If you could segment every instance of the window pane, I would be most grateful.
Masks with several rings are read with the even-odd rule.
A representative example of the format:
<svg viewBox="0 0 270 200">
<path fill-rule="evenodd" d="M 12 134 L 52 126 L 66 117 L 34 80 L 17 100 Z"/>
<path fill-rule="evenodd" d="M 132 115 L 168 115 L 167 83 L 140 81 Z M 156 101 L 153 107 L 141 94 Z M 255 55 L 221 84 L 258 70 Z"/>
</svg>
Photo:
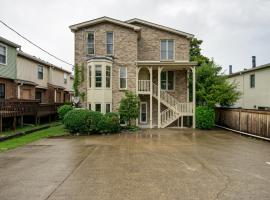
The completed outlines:
<svg viewBox="0 0 270 200">
<path fill-rule="evenodd" d="M 38 66 L 38 79 L 43 79 L 43 67 L 42 66 Z"/>
<path fill-rule="evenodd" d="M 168 71 L 168 90 L 173 90 L 174 88 L 174 72 L 172 71 Z"/>
<path fill-rule="evenodd" d="M 101 112 L 101 104 L 96 104 L 95 107 L 95 111 L 100 112 Z"/>
<path fill-rule="evenodd" d="M 0 55 L 6 56 L 6 47 L 2 46 L 0 46 Z"/>
<path fill-rule="evenodd" d="M 107 44 L 112 44 L 113 42 L 113 32 L 107 32 Z"/>
<path fill-rule="evenodd" d="M 113 44 L 107 44 L 107 54 L 113 54 Z"/>
<path fill-rule="evenodd" d="M 92 110 L 91 107 L 91 102 L 88 106 L 88 109 L 91 110 Z"/>
<path fill-rule="evenodd" d="M 0 55 L 0 63 L 5 64 L 6 62 L 6 56 L 2 55 Z"/>
<path fill-rule="evenodd" d="M 168 40 L 168 59 L 174 59 L 174 40 Z"/>
<path fill-rule="evenodd" d="M 95 66 L 95 75 L 96 85 L 95 83 L 96 87 L 102 87 L 102 67 L 100 65 L 96 65 L 98 66 Z"/>
<path fill-rule="evenodd" d="M 160 52 L 161 56 L 161 60 L 163 60 L 167 59 L 166 52 L 167 47 L 167 43 L 166 40 L 161 40 L 161 54 Z"/>
<path fill-rule="evenodd" d="M 93 32 L 89 32 L 88 34 L 87 41 L 87 53 L 90 54 L 94 54 L 94 33 Z"/>
<path fill-rule="evenodd" d="M 110 66 L 106 66 L 106 88 L 110 88 L 111 76 L 111 67 Z"/>
<path fill-rule="evenodd" d="M 167 76 L 166 75 L 166 71 L 162 71 L 164 72 L 161 72 L 161 80 L 165 80 L 166 82 Z"/>
<path fill-rule="evenodd" d="M 120 78 L 126 78 L 126 67 L 120 67 Z"/>
<path fill-rule="evenodd" d="M 126 78 L 120 78 L 120 88 L 126 88 Z"/>
<path fill-rule="evenodd" d="M 106 113 L 110 112 L 110 104 L 106 104 Z"/>
<path fill-rule="evenodd" d="M 251 88 L 255 88 L 255 75 L 253 74 L 254 75 L 250 75 L 250 86 Z"/>
</svg>

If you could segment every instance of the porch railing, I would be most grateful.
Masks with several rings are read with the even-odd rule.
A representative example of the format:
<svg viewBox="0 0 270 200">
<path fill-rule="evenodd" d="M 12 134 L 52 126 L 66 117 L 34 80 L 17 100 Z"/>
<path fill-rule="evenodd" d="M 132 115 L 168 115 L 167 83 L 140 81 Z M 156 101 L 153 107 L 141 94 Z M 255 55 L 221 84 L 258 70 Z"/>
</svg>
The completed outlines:
<svg viewBox="0 0 270 200">
<path fill-rule="evenodd" d="M 139 80 L 138 83 L 138 90 L 142 92 L 146 92 L 150 91 L 150 80 Z"/>
</svg>

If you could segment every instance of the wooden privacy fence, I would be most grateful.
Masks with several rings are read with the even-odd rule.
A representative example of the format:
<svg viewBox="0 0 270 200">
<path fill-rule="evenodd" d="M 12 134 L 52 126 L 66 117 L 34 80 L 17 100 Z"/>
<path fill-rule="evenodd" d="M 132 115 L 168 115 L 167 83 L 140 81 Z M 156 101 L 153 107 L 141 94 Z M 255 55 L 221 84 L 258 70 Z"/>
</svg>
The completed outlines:
<svg viewBox="0 0 270 200">
<path fill-rule="evenodd" d="M 261 137 L 270 138 L 270 111 L 264 111 L 254 110 L 242 109 L 220 108 L 216 108 L 216 124 L 222 126 L 250 134 Z"/>
</svg>

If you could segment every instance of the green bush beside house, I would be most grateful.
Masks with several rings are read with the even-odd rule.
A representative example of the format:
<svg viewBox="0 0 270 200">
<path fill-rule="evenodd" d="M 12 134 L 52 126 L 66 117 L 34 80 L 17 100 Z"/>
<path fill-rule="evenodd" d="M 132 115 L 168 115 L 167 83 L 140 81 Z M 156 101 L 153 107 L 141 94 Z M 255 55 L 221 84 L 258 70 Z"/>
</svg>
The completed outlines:
<svg viewBox="0 0 270 200">
<path fill-rule="evenodd" d="M 208 106 L 197 106 L 196 109 L 196 128 L 203 129 L 212 129 L 214 127 L 215 123 L 215 112 L 213 108 Z"/>
</svg>

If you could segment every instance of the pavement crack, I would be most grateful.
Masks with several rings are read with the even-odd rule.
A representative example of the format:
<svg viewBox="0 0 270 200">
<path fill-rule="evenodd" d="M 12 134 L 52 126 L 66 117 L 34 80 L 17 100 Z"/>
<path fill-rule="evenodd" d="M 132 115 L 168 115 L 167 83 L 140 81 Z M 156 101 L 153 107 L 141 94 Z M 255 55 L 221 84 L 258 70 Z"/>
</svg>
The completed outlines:
<svg viewBox="0 0 270 200">
<path fill-rule="evenodd" d="M 58 189 L 58 187 L 59 189 L 61 185 L 74 173 L 80 166 L 89 156 L 93 154 L 98 147 L 95 147 L 92 152 L 91 152 L 80 161 L 77 164 L 71 172 L 58 184 L 55 188 L 44 200 L 48 200 Z"/>
<path fill-rule="evenodd" d="M 217 192 L 215 200 L 221 199 L 220 198 L 220 197 L 227 189 L 232 181 L 230 177 L 226 175 L 221 171 L 219 167 L 217 167 L 217 168 L 221 175 L 225 177 L 226 178 L 226 182 L 223 188 L 222 188 Z"/>
</svg>

